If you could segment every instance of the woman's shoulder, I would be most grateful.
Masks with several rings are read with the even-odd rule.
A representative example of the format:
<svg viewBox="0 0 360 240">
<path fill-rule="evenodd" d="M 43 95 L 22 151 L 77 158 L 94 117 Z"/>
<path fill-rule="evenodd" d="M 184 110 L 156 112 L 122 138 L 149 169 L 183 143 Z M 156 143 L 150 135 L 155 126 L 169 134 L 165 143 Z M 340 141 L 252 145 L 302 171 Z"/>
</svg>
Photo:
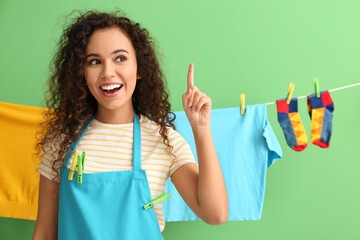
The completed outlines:
<svg viewBox="0 0 360 240">
<path fill-rule="evenodd" d="M 156 134 L 160 135 L 159 130 L 160 132 L 161 126 L 154 121 L 143 115 L 141 115 L 141 120 L 140 118 L 141 124 L 141 126 L 145 133 L 146 132 L 153 132 L 151 133 Z M 167 132 L 167 136 L 168 136 L 170 140 L 176 138 L 181 137 L 180 133 L 176 131 L 176 130 L 169 126 L 166 126 Z"/>
</svg>

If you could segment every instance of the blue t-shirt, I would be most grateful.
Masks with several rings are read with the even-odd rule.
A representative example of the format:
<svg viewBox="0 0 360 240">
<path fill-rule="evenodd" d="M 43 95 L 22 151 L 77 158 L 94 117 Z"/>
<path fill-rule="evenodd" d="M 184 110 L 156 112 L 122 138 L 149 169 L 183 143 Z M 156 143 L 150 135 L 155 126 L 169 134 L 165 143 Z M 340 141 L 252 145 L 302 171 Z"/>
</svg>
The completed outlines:
<svg viewBox="0 0 360 240">
<path fill-rule="evenodd" d="M 261 219 L 265 189 L 266 174 L 267 168 L 273 164 L 275 160 L 282 158 L 282 151 L 279 143 L 268 121 L 266 107 L 264 104 L 246 106 L 246 113 L 241 116 L 239 107 L 235 108 L 217 109 L 212 110 L 211 123 L 212 134 L 216 150 L 222 170 L 227 190 L 229 203 L 229 216 L 228 220 L 257 220 Z M 165 192 L 173 196 L 169 199 L 163 202 L 163 207 L 165 221 L 185 221 L 200 220 L 185 203 L 169 178 L 165 187 Z M 177 130 L 185 139 L 189 144 L 197 162 L 195 143 L 191 127 L 184 112 L 175 112 L 176 116 L 175 124 Z"/>
</svg>

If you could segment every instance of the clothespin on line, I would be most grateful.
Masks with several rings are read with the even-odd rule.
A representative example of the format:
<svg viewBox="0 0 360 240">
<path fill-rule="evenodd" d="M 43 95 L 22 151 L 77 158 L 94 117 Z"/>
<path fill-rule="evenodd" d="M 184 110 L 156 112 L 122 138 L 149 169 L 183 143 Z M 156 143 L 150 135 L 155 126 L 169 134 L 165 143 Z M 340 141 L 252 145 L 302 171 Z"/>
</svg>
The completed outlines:
<svg viewBox="0 0 360 240">
<path fill-rule="evenodd" d="M 245 94 L 241 94 L 240 97 L 240 101 L 241 111 L 241 115 L 244 115 L 245 111 Z"/>
<path fill-rule="evenodd" d="M 287 97 L 287 104 L 289 104 L 291 100 L 293 92 L 294 92 L 295 85 L 292 83 L 290 83 L 290 84 Z"/>
<path fill-rule="evenodd" d="M 315 77 L 313 78 L 314 82 L 315 92 L 318 99 L 320 96 L 319 80 L 318 77 Z"/>
</svg>

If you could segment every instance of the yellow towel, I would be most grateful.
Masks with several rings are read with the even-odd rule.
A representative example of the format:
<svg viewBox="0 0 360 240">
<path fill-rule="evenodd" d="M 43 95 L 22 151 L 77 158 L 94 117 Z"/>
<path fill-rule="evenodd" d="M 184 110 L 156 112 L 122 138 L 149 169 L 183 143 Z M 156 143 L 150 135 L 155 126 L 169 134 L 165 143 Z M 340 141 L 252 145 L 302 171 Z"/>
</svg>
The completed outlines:
<svg viewBox="0 0 360 240">
<path fill-rule="evenodd" d="M 6 217 L 36 220 L 38 204 L 39 178 L 39 174 L 35 171 L 40 163 L 40 159 L 33 156 L 35 150 L 34 146 L 36 141 L 36 132 L 39 128 L 42 117 L 43 108 L 34 107 L 8 103 L 0 102 L 0 167 L 1 171 L 0 176 L 0 217 Z"/>
</svg>

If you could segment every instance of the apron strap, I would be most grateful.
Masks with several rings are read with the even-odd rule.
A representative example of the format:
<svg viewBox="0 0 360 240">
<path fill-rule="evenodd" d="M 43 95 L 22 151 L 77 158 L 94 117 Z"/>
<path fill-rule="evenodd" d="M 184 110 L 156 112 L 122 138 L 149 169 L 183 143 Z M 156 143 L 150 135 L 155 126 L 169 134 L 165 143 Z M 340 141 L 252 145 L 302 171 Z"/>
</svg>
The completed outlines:
<svg viewBox="0 0 360 240">
<path fill-rule="evenodd" d="M 64 158 L 64 162 L 63 167 L 67 168 L 68 163 L 72 156 L 74 152 L 78 145 L 78 144 L 81 140 L 89 127 L 92 121 L 94 120 L 95 116 L 94 114 L 93 116 L 88 119 L 84 124 L 82 128 L 80 130 L 78 134 L 77 138 L 71 145 L 67 151 L 67 152 Z"/>
<path fill-rule="evenodd" d="M 133 170 L 141 170 L 141 130 L 140 121 L 135 112 L 134 110 L 134 115 L 133 134 Z"/>
</svg>

